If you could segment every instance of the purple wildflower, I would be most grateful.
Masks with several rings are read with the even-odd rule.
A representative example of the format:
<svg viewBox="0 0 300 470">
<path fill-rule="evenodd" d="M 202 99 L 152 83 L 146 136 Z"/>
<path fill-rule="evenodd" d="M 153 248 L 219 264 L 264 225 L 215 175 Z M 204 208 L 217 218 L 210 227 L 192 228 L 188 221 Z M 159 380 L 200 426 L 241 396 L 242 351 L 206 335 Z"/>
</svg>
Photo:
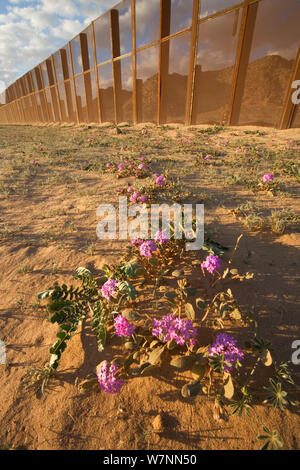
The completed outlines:
<svg viewBox="0 0 300 470">
<path fill-rule="evenodd" d="M 164 185 L 165 183 L 164 176 L 158 176 L 156 179 L 156 184 L 160 186 Z"/>
<path fill-rule="evenodd" d="M 148 198 L 147 199 L 147 195 L 144 194 L 142 195 L 138 198 L 139 202 L 143 203 L 147 202 Z"/>
<path fill-rule="evenodd" d="M 106 168 L 110 168 L 111 167 L 111 163 L 108 162 L 106 165 Z"/>
<path fill-rule="evenodd" d="M 221 260 L 218 256 L 210 255 L 206 257 L 206 260 L 201 264 L 201 268 L 204 269 L 206 269 L 210 274 L 214 274 L 215 272 L 220 270 L 222 266 L 221 261 Z"/>
<path fill-rule="evenodd" d="M 197 328 L 194 328 L 191 320 L 185 320 L 178 318 L 173 314 L 170 314 L 165 316 L 160 320 L 154 318 L 152 322 L 152 334 L 154 337 L 158 337 L 161 341 L 168 342 L 172 340 L 177 344 L 181 346 L 187 344 L 193 347 L 196 343 L 196 338 L 198 334 Z"/>
<path fill-rule="evenodd" d="M 136 203 L 138 198 L 140 194 L 138 191 L 133 191 L 135 192 L 131 195 L 130 200 L 132 203 Z"/>
<path fill-rule="evenodd" d="M 124 165 L 125 164 L 122 163 L 118 164 L 118 170 L 119 172 L 123 171 L 124 167 Z"/>
<path fill-rule="evenodd" d="M 118 282 L 118 281 L 113 279 L 109 279 L 109 280 L 105 282 L 101 288 L 101 292 L 104 297 L 109 301 L 110 301 L 110 296 L 111 296 L 115 293 Z"/>
<path fill-rule="evenodd" d="M 145 241 L 138 238 L 136 238 L 134 239 L 130 242 L 131 247 L 132 246 L 140 245 Z"/>
<path fill-rule="evenodd" d="M 262 178 L 263 183 L 270 182 L 272 182 L 274 178 L 275 177 L 271 174 L 265 174 Z"/>
<path fill-rule="evenodd" d="M 97 374 L 98 381 L 101 389 L 104 393 L 108 394 L 112 394 L 119 393 L 124 384 L 123 380 L 115 378 L 115 374 L 119 368 L 116 364 L 112 364 L 109 368 L 107 361 L 104 361 L 101 366 Z"/>
<path fill-rule="evenodd" d="M 224 356 L 224 360 L 229 364 L 224 367 L 225 372 L 230 372 L 236 362 L 242 360 L 245 354 L 238 348 L 236 346 L 237 341 L 232 337 L 226 334 L 219 334 L 216 339 L 215 343 L 209 348 L 209 356 L 212 357 L 219 356 L 223 354 Z"/>
<path fill-rule="evenodd" d="M 126 318 L 120 314 L 114 319 L 114 324 L 117 336 L 121 337 L 123 336 L 128 338 L 129 337 L 135 333 L 135 329 L 134 325 L 129 323 L 126 319 Z"/>
<path fill-rule="evenodd" d="M 169 237 L 165 229 L 161 231 L 157 231 L 156 235 L 155 236 L 155 242 L 159 242 L 162 245 L 168 242 L 169 241 Z"/>
<path fill-rule="evenodd" d="M 145 241 L 141 244 L 139 249 L 140 251 L 140 255 L 147 258 L 151 258 L 152 256 L 152 252 L 154 252 L 157 250 L 157 246 L 156 245 L 152 240 L 148 240 L 146 241 Z"/>
</svg>

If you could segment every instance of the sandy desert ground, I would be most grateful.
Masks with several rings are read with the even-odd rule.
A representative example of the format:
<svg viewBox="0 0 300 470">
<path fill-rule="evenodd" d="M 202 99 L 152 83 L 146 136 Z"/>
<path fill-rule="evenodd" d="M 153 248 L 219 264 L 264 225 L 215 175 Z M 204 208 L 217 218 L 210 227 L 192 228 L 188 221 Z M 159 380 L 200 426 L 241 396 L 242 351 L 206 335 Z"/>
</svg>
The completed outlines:
<svg viewBox="0 0 300 470">
<path fill-rule="evenodd" d="M 107 161 L 117 162 L 120 156 L 147 157 L 153 173 L 161 173 L 167 169 L 173 178 L 178 179 L 183 192 L 193 192 L 195 202 L 204 202 L 206 227 L 217 241 L 228 248 L 224 258 L 230 258 L 239 234 L 244 234 L 235 256 L 235 266 L 242 272 L 251 271 L 256 275 L 249 282 L 232 285 L 232 289 L 243 311 L 254 311 L 260 336 L 272 342 L 274 359 L 279 362 L 291 361 L 291 343 L 300 338 L 299 311 L 299 219 L 299 167 L 300 131 L 296 129 L 281 131 L 269 128 L 247 127 L 228 128 L 199 126 L 192 127 L 141 125 L 135 126 L 121 126 L 122 134 L 116 134 L 114 126 L 91 127 L 62 127 L 0 126 L 0 339 L 5 342 L 7 350 L 6 364 L 0 365 L 1 394 L 0 403 L 0 448 L 6 449 L 258 449 L 260 445 L 257 436 L 265 425 L 278 431 L 285 449 L 300 449 L 299 407 L 290 407 L 285 411 L 275 410 L 269 405 L 254 404 L 250 418 L 229 415 L 225 420 L 214 420 L 212 399 L 203 394 L 188 399 L 181 396 L 180 387 L 191 378 L 189 371 L 179 373 L 160 368 L 144 376 L 130 377 L 119 396 L 93 392 L 79 393 L 75 378 L 85 379 L 103 359 L 109 360 L 121 350 L 117 338 L 112 339 L 103 352 L 99 353 L 87 319 L 73 338 L 61 359 L 58 378 L 53 380 L 43 396 L 27 396 L 20 391 L 20 380 L 31 367 L 42 365 L 49 360 L 49 347 L 54 341 L 57 327 L 49 323 L 46 309 L 37 302 L 36 294 L 57 283 L 72 282 L 72 275 L 77 267 L 84 266 L 98 274 L 104 264 L 116 263 L 126 248 L 126 241 L 104 242 L 96 238 L 96 209 L 101 202 L 116 202 L 118 189 L 133 181 L 132 177 L 119 180 L 104 171 Z M 255 185 L 265 173 L 273 173 L 278 186 L 274 196 L 255 190 Z M 189 257 L 179 265 L 186 276 L 197 284 L 197 278 Z M 165 416 L 163 428 L 157 433 L 152 423 L 157 415 Z M 237 324 L 232 330 L 241 342 L 248 336 Z M 294 380 L 300 386 L 300 365 L 291 365 Z M 175 280 L 168 278 L 165 285 L 173 286 Z M 293 399 L 299 401 L 299 392 L 293 391 Z M 201 155 L 210 154 L 210 159 L 203 162 Z M 262 371 L 260 390 L 265 383 Z M 193 253 L 192 260 L 197 260 L 199 253 Z"/>
</svg>

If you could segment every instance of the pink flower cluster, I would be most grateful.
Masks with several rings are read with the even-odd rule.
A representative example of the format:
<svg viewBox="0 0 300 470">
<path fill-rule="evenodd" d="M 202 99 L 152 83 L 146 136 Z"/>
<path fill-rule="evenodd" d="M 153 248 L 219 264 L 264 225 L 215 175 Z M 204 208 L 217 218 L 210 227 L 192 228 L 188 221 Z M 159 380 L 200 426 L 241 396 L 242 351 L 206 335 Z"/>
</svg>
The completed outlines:
<svg viewBox="0 0 300 470">
<path fill-rule="evenodd" d="M 210 255 L 209 255 L 201 265 L 202 270 L 203 269 L 206 269 L 210 274 L 214 274 L 215 272 L 220 270 L 222 266 L 221 260 L 218 256 Z"/>
<path fill-rule="evenodd" d="M 104 393 L 109 394 L 114 394 L 119 393 L 124 384 L 123 380 L 115 378 L 115 374 L 119 368 L 116 364 L 112 364 L 109 368 L 107 361 L 104 361 L 99 370 L 97 374 L 98 381 L 101 389 Z"/>
<path fill-rule="evenodd" d="M 116 335 L 120 337 L 124 336 L 128 338 L 129 337 L 135 333 L 135 329 L 134 325 L 129 323 L 126 319 L 126 318 L 120 314 L 115 318 L 114 322 L 114 326 L 116 331 Z"/>
<path fill-rule="evenodd" d="M 196 338 L 198 334 L 197 328 L 194 328 L 191 320 L 185 320 L 178 318 L 173 314 L 170 314 L 163 317 L 162 320 L 153 319 L 152 324 L 152 336 L 157 337 L 162 341 L 167 342 L 174 340 L 176 344 L 181 345 L 181 346 L 186 344 L 190 346 L 194 346 L 197 342 Z"/>
<path fill-rule="evenodd" d="M 119 173 L 125 172 L 128 170 L 133 170 L 128 174 L 132 174 L 132 173 L 136 176 L 138 176 L 149 170 L 149 168 L 145 163 L 131 162 L 128 160 L 124 160 L 124 158 L 123 157 L 124 162 L 120 162 L 119 164 L 114 164 L 110 162 L 106 163 L 106 168 Z M 145 161 L 145 157 L 141 157 L 139 160 L 143 162 Z"/>
<path fill-rule="evenodd" d="M 223 354 L 224 356 L 224 360 L 229 364 L 224 367 L 225 372 L 230 372 L 236 362 L 242 360 L 245 354 L 238 348 L 236 346 L 237 341 L 232 337 L 226 334 L 219 334 L 216 339 L 215 343 L 209 348 L 209 356 L 212 357 L 219 356 Z"/>
<path fill-rule="evenodd" d="M 141 202 L 139 203 L 144 203 L 148 201 L 147 195 L 143 194 L 136 190 L 134 191 L 132 187 L 133 186 L 130 186 L 127 191 L 129 192 L 133 191 L 133 192 L 130 197 L 130 202 L 134 203 Z M 130 191 L 129 189 L 130 187 Z"/>
<path fill-rule="evenodd" d="M 165 177 L 162 175 L 154 174 L 153 176 L 155 179 L 156 184 L 160 186 L 163 186 L 165 183 Z"/>
<path fill-rule="evenodd" d="M 263 183 L 270 182 L 272 182 L 274 178 L 275 177 L 271 174 L 265 174 L 262 178 Z"/>
<path fill-rule="evenodd" d="M 122 194 L 127 194 L 131 195 L 129 197 L 130 202 L 134 203 L 146 203 L 148 200 L 148 198 L 146 194 L 141 193 L 137 190 L 134 190 L 133 185 L 132 187 L 131 185 L 126 188 L 119 188 L 119 192 Z"/>
<path fill-rule="evenodd" d="M 144 240 L 137 238 L 136 238 L 134 239 L 130 242 L 131 247 L 132 246 L 137 246 L 141 245 L 144 241 Z"/>
<path fill-rule="evenodd" d="M 157 242 L 161 244 L 162 245 L 168 242 L 170 237 L 169 236 L 166 231 L 167 230 L 163 230 L 161 231 L 157 231 L 156 235 L 155 236 L 155 242 Z"/>
<path fill-rule="evenodd" d="M 152 253 L 156 251 L 157 249 L 157 247 L 155 243 L 151 240 L 146 240 L 148 241 L 143 241 L 140 245 L 139 250 L 142 257 L 150 258 L 152 257 Z"/>
<path fill-rule="evenodd" d="M 104 297 L 109 301 L 110 301 L 110 297 L 115 293 L 117 287 L 118 281 L 113 279 L 110 279 L 104 283 L 101 288 L 101 292 Z"/>
<path fill-rule="evenodd" d="M 148 166 L 143 164 L 139 164 L 138 167 L 139 170 L 145 170 L 145 171 L 149 169 L 149 167 Z"/>
</svg>

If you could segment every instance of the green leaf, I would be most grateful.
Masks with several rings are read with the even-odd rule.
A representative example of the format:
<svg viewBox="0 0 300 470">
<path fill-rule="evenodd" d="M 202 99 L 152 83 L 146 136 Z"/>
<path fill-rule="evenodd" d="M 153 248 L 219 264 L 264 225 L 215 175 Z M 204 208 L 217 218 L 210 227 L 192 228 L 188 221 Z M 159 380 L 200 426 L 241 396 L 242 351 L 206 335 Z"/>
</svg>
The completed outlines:
<svg viewBox="0 0 300 470">
<path fill-rule="evenodd" d="M 231 376 L 229 373 L 225 373 L 224 376 L 224 396 L 228 399 L 230 400 L 233 397 L 234 393 L 234 387 Z"/>
<path fill-rule="evenodd" d="M 150 263 L 152 266 L 156 266 L 158 265 L 158 261 L 157 258 L 153 257 L 148 260 L 149 261 L 149 265 Z"/>
<path fill-rule="evenodd" d="M 179 269 L 175 270 L 171 273 L 172 277 L 179 278 L 183 276 L 184 276 L 184 271 L 182 270 L 177 270 Z"/>
<path fill-rule="evenodd" d="M 242 316 L 241 313 L 238 308 L 236 308 L 231 312 L 230 313 L 230 317 L 234 319 L 235 320 L 241 320 Z"/>
<path fill-rule="evenodd" d="M 196 380 L 200 381 L 206 376 L 207 372 L 208 369 L 206 364 L 203 364 L 195 363 L 192 368 L 191 370 L 193 378 Z"/>
<path fill-rule="evenodd" d="M 131 282 L 127 281 L 122 281 L 118 283 L 118 288 L 122 293 L 126 294 L 128 299 L 131 300 L 135 300 L 138 294 L 135 288 Z"/>
<path fill-rule="evenodd" d="M 56 335 L 59 339 L 64 340 L 66 338 L 66 334 L 63 332 L 58 332 L 60 333 L 56 333 L 58 334 Z"/>
<path fill-rule="evenodd" d="M 268 367 L 272 365 L 272 358 L 271 354 L 269 350 L 265 350 L 262 355 L 262 361 L 264 365 Z"/>
<path fill-rule="evenodd" d="M 196 287 L 187 287 L 186 286 L 185 291 L 188 297 L 192 297 L 196 295 L 197 289 Z"/>
<path fill-rule="evenodd" d="M 127 372 L 129 368 L 132 364 L 134 361 L 134 353 L 131 353 L 126 359 L 124 362 L 123 366 L 125 371 L 126 372 Z"/>
<path fill-rule="evenodd" d="M 192 321 L 195 321 L 195 316 L 196 318 L 195 311 L 192 304 L 188 303 L 186 303 L 185 306 L 185 313 L 188 319 Z"/>
<path fill-rule="evenodd" d="M 176 298 L 176 293 L 173 291 L 169 291 L 171 292 L 165 292 L 164 295 L 166 297 L 169 299 L 172 299 Z"/>
<path fill-rule="evenodd" d="M 48 290 L 41 292 L 37 294 L 37 298 L 40 300 L 50 297 L 51 297 L 54 291 L 54 289 L 48 289 Z"/>
<path fill-rule="evenodd" d="M 185 371 L 191 369 L 196 360 L 196 356 L 191 356 L 184 355 L 186 356 L 178 356 L 174 358 L 170 361 L 170 366 L 175 370 L 179 372 Z"/>
<path fill-rule="evenodd" d="M 98 389 L 99 385 L 97 377 L 92 379 L 88 379 L 81 381 L 78 385 L 79 389 L 82 391 L 87 390 Z"/>
<path fill-rule="evenodd" d="M 152 371 L 152 370 L 157 368 L 157 366 L 155 365 L 150 364 L 150 365 L 145 366 L 141 369 L 140 373 L 142 374 L 140 375 L 143 375 L 148 372 Z"/>
<path fill-rule="evenodd" d="M 141 373 L 142 373 L 143 370 L 151 365 L 149 362 L 143 362 L 143 363 L 136 367 L 132 369 L 132 373 L 135 375 L 137 375 Z"/>
<path fill-rule="evenodd" d="M 156 348 L 153 350 L 151 352 L 148 357 L 147 361 L 151 364 L 153 365 L 157 363 L 160 360 L 163 353 L 165 349 L 165 344 L 164 346 Z"/>
<path fill-rule="evenodd" d="M 197 379 L 196 381 L 186 384 L 182 387 L 181 391 L 181 395 L 185 398 L 195 397 L 201 390 L 202 387 L 199 381 Z"/>
</svg>

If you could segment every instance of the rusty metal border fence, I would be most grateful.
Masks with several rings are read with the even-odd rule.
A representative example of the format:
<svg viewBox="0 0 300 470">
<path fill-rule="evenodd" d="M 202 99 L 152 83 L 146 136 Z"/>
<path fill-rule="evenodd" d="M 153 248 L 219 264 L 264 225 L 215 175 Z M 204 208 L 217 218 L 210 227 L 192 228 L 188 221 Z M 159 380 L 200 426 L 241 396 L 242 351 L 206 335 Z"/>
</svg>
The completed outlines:
<svg viewBox="0 0 300 470">
<path fill-rule="evenodd" d="M 235 57 L 227 91 L 228 97 L 222 119 L 207 117 L 207 124 L 241 125 L 240 117 L 258 11 L 260 4 L 270 0 L 228 0 L 228 8 L 223 0 L 219 1 L 220 7 L 204 16 L 200 15 L 202 0 L 187 0 L 186 5 L 190 9 L 187 24 L 183 28 L 180 22 L 174 26 L 174 10 L 176 14 L 176 0 L 148 0 L 157 12 L 152 25 L 141 25 L 149 34 L 149 38 L 157 31 L 156 40 L 143 43 L 136 41 L 141 26 L 138 14 L 141 0 L 125 0 L 94 21 L 81 33 L 62 48 L 10 85 L 0 96 L 0 124 L 19 124 L 90 123 L 151 122 L 162 124 L 173 121 L 187 125 L 203 123 L 203 118 L 200 123 L 195 112 L 196 103 L 199 97 L 201 69 L 197 63 L 197 51 L 201 44 L 201 28 L 209 21 L 221 20 L 227 15 L 232 15 L 236 37 Z M 288 74 L 286 88 L 274 126 L 283 129 L 292 127 L 300 107 L 292 102 L 293 82 L 300 79 L 300 44 Z M 174 59 L 175 46 L 187 38 L 186 68 L 184 79 L 175 73 L 171 82 L 169 62 Z M 138 75 L 138 65 L 141 54 L 157 54 L 157 66 L 152 77 L 148 77 L 148 95 L 143 88 L 143 82 Z M 176 100 L 180 101 L 180 117 L 175 108 L 172 115 L 168 117 L 168 111 Z M 251 124 L 262 125 L 261 120 L 254 115 Z M 124 13 L 132 27 L 124 27 Z"/>
</svg>

